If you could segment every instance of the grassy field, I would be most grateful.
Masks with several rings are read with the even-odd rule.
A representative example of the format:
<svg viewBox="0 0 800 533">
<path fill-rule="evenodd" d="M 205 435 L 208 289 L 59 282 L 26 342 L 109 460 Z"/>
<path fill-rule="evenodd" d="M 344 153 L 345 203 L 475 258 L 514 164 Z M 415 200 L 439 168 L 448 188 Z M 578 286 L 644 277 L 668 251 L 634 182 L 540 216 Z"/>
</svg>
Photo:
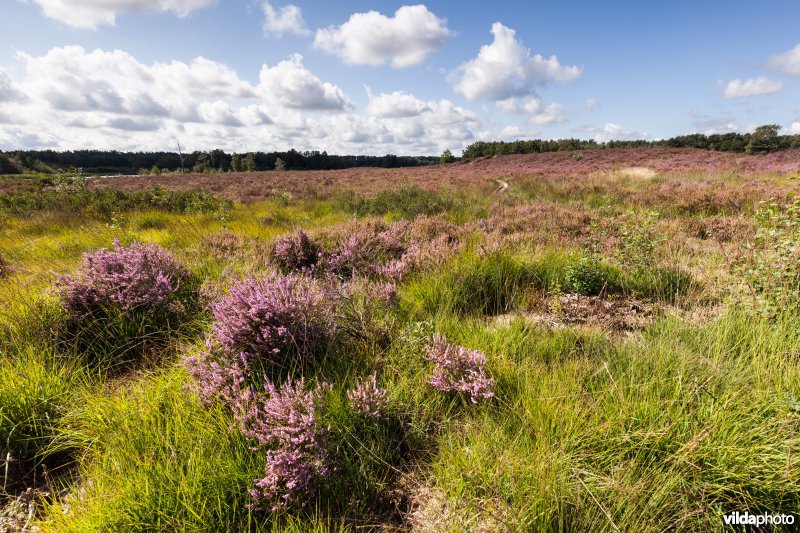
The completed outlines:
<svg viewBox="0 0 800 533">
<path fill-rule="evenodd" d="M 79 531 L 322 531 L 337 530 L 496 531 L 718 531 L 728 512 L 800 514 L 800 291 L 800 206 L 794 202 L 800 155 L 794 150 L 762 157 L 683 150 L 646 149 L 510 156 L 433 168 L 83 180 L 0 182 L 0 530 Z"/>
</svg>

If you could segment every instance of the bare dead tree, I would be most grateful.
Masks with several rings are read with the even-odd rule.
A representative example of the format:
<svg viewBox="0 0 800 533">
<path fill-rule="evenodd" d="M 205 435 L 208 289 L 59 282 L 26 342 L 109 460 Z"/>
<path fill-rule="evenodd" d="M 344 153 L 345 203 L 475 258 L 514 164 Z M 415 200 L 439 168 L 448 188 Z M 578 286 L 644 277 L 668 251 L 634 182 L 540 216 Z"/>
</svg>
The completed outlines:
<svg viewBox="0 0 800 533">
<path fill-rule="evenodd" d="M 184 156 L 182 153 L 181 147 L 179 139 L 176 139 L 178 152 L 181 165 L 181 174 L 185 173 L 184 162 Z"/>
</svg>

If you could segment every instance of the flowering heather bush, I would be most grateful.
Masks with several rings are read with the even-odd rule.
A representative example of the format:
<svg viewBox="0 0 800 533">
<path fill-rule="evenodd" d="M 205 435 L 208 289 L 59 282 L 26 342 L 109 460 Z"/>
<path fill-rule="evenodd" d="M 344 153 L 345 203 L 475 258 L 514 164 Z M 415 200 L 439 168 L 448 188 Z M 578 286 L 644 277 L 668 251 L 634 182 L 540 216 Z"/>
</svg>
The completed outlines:
<svg viewBox="0 0 800 533">
<path fill-rule="evenodd" d="M 270 256 L 275 263 L 285 272 L 299 271 L 310 271 L 317 263 L 321 254 L 321 248 L 304 230 L 299 230 L 292 235 L 283 236 L 276 239 L 270 252 Z"/>
<path fill-rule="evenodd" d="M 353 389 L 347 391 L 347 396 L 349 400 L 351 408 L 355 411 L 367 416 L 378 418 L 382 417 L 387 407 L 386 389 L 377 386 L 377 379 L 376 374 L 373 374 L 370 379 L 359 379 L 357 386 Z"/>
<path fill-rule="evenodd" d="M 409 269 L 409 264 L 402 260 L 392 260 L 384 264 L 373 265 L 372 270 L 374 274 L 378 277 L 390 280 L 400 281 L 405 276 Z"/>
<path fill-rule="evenodd" d="M 385 263 L 400 259 L 407 247 L 404 241 L 403 234 L 406 224 L 394 224 L 387 227 L 373 223 L 369 223 L 350 228 L 336 239 L 336 244 L 327 259 L 327 267 L 334 273 L 342 277 L 351 277 L 361 274 L 381 275 L 380 271 Z"/>
<path fill-rule="evenodd" d="M 250 490 L 251 496 L 261 504 L 270 504 L 273 511 L 296 504 L 300 505 L 319 482 L 329 476 L 330 470 L 326 442 L 328 429 L 322 426 L 317 418 L 316 409 L 324 391 L 331 387 L 327 384 L 321 384 L 306 392 L 304 380 L 294 381 L 290 381 L 278 387 L 268 380 L 265 384 L 265 394 L 256 393 L 252 388 L 245 389 L 233 406 L 236 419 L 243 434 L 257 443 L 259 447 L 267 448 L 266 455 L 265 477 L 255 481 L 256 488 Z"/>
<path fill-rule="evenodd" d="M 214 323 L 211 330 L 213 341 L 227 354 L 236 355 L 241 354 L 247 361 L 258 360 L 270 363 L 285 362 L 290 353 L 303 361 L 323 351 L 335 331 L 331 295 L 312 279 L 300 276 L 275 274 L 264 277 L 247 279 L 237 283 L 232 287 L 229 294 L 213 304 Z"/>
<path fill-rule="evenodd" d="M 439 390 L 447 392 L 455 392 L 463 394 L 469 394 L 472 403 L 476 403 L 482 398 L 490 398 L 494 396 L 494 380 L 486 375 L 485 369 L 486 357 L 482 352 L 447 343 L 442 335 L 434 334 L 432 344 L 428 347 L 427 358 L 434 363 L 435 369 L 429 383 Z"/>
<path fill-rule="evenodd" d="M 113 249 L 101 249 L 95 252 L 84 254 L 80 270 L 73 276 L 64 276 L 59 279 L 59 291 L 64 305 L 75 320 L 101 315 L 105 310 L 117 310 L 125 313 L 136 310 L 153 311 L 162 308 L 170 308 L 170 298 L 177 293 L 182 283 L 188 279 L 189 271 L 177 262 L 171 254 L 154 244 L 133 243 L 125 248 L 116 240 Z"/>
</svg>

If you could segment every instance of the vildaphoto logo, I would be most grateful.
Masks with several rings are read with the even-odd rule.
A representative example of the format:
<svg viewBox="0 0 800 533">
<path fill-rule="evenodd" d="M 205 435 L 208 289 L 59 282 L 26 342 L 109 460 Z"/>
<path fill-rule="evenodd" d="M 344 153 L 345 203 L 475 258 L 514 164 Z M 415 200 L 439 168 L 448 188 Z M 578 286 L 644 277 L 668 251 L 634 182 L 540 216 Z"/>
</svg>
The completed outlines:
<svg viewBox="0 0 800 533">
<path fill-rule="evenodd" d="M 795 516 L 791 514 L 771 514 L 767 513 L 759 514 L 752 514 L 748 512 L 741 512 L 735 511 L 723 515 L 723 520 L 726 525 L 754 525 L 758 526 L 769 525 L 793 525 L 795 522 Z"/>
</svg>

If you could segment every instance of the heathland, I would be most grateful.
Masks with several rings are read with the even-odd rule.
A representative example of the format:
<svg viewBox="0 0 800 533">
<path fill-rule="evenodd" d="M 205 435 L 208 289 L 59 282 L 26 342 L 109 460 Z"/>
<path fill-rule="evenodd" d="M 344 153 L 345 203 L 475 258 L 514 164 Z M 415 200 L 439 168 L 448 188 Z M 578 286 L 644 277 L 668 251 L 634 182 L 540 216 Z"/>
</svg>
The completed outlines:
<svg viewBox="0 0 800 533">
<path fill-rule="evenodd" d="M 422 167 L 85 178 L 68 174 L 0 178 L 0 529 L 52 531 L 257 530 L 580 531 L 723 530 L 726 512 L 800 513 L 800 197 L 800 151 L 791 149 L 760 155 L 676 148 L 618 148 L 500 156 Z"/>
</svg>

